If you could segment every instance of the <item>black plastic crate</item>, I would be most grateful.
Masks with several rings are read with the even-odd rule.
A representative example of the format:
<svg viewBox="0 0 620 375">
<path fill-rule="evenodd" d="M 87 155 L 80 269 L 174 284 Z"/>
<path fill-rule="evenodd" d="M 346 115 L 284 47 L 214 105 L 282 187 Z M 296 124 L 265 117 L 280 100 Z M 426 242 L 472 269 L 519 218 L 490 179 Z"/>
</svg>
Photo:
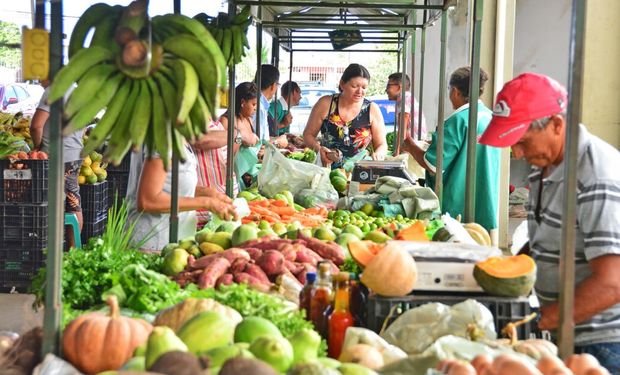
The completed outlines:
<svg viewBox="0 0 620 375">
<path fill-rule="evenodd" d="M 38 205 L 14 204 L 4 203 L 0 205 L 0 249 L 13 249 L 34 250 L 46 248 L 48 239 L 48 204 Z"/>
<path fill-rule="evenodd" d="M 102 219 L 96 222 L 84 222 L 81 233 L 81 239 L 83 244 L 86 244 L 91 237 L 100 236 L 105 230 L 107 223 L 107 216 Z"/>
<path fill-rule="evenodd" d="M 109 207 L 113 207 L 115 201 L 115 197 L 119 198 L 117 203 L 120 207 L 120 205 L 125 198 L 127 190 L 128 185 L 129 173 L 125 172 L 108 172 L 107 180 L 108 184 L 108 197 Z"/>
<path fill-rule="evenodd" d="M 0 248 L 0 261 L 17 262 L 45 262 L 45 248 L 39 249 L 7 248 Z"/>
<path fill-rule="evenodd" d="M 85 222 L 97 222 L 107 217 L 108 203 L 108 181 L 104 181 L 94 184 L 86 184 L 80 185 L 80 189 L 81 203 L 84 221 Z"/>
<path fill-rule="evenodd" d="M 48 184 L 49 160 L 21 160 L 12 162 L 8 160 L 0 160 L 0 202 L 7 203 L 19 203 L 38 204 L 48 202 Z"/>
<path fill-rule="evenodd" d="M 390 315 L 390 311 L 394 308 L 392 315 L 388 321 L 386 327 L 407 310 L 429 303 L 436 302 L 451 306 L 469 299 L 474 299 L 488 308 L 494 317 L 495 329 L 500 337 L 501 331 L 507 323 L 520 320 L 531 314 L 534 310 L 530 305 L 528 297 L 511 298 L 507 297 L 491 296 L 484 294 L 453 294 L 449 295 L 441 294 L 419 294 L 402 297 L 382 297 L 373 294 L 369 296 L 367 304 L 367 328 L 376 332 L 380 331 L 385 321 Z M 518 338 L 528 338 L 532 335 L 539 336 L 539 332 L 534 322 L 531 321 L 517 327 Z"/>
<path fill-rule="evenodd" d="M 0 291 L 5 293 L 15 291 L 22 293 L 27 292 L 33 278 L 37 275 L 39 268 L 46 266 L 44 262 L 37 262 L 25 261 L 21 262 L 15 261 L 0 261 Z"/>
<path fill-rule="evenodd" d="M 106 168 L 106 170 L 109 174 L 110 172 L 117 173 L 129 173 L 131 157 L 132 153 L 128 152 L 118 166 L 116 166 L 110 163 Z"/>
</svg>

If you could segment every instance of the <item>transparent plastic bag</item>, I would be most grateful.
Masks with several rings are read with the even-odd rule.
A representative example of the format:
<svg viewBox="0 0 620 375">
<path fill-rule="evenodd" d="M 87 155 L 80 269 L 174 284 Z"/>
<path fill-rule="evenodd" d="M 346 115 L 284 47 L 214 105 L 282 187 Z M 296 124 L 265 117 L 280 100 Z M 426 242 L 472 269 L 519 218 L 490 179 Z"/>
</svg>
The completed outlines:
<svg viewBox="0 0 620 375">
<path fill-rule="evenodd" d="M 305 162 L 286 158 L 272 145 L 266 143 L 262 169 L 258 174 L 258 186 L 260 193 L 268 197 L 272 197 L 284 190 L 290 191 L 295 197 L 296 201 L 311 195 L 317 197 L 313 200 L 318 204 L 329 206 L 335 206 L 338 200 L 338 194 L 331 184 L 329 177 L 330 170 L 326 168 L 321 167 Z"/>
</svg>

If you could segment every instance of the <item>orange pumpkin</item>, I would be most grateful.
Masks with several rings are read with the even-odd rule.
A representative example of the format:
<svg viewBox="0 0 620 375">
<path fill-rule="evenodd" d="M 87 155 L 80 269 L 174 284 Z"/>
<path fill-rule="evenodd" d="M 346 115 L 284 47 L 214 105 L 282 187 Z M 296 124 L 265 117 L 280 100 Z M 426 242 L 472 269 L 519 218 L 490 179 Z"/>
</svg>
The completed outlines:
<svg viewBox="0 0 620 375">
<path fill-rule="evenodd" d="M 110 310 L 109 314 L 94 312 L 82 315 L 73 320 L 65 329 L 62 342 L 64 357 L 80 370 L 88 374 L 94 374 L 108 370 L 117 370 L 131 357 L 136 348 L 146 342 L 153 327 L 149 323 L 143 320 L 120 316 L 118 303 L 115 296 L 110 296 L 107 301 Z"/>
<path fill-rule="evenodd" d="M 393 245 L 387 245 L 385 248 L 372 258 L 364 270 L 361 277 L 362 283 L 376 293 L 383 296 L 402 296 L 406 295 L 412 291 L 417 280 L 417 270 L 415 262 L 412 256 L 406 250 Z"/>
</svg>

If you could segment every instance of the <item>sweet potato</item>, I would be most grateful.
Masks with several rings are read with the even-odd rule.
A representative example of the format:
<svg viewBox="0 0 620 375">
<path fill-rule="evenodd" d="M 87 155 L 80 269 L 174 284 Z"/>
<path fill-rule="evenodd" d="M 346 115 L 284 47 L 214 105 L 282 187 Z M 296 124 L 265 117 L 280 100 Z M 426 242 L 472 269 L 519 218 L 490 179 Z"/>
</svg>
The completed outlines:
<svg viewBox="0 0 620 375">
<path fill-rule="evenodd" d="M 230 248 L 222 252 L 214 254 L 214 255 L 218 255 L 224 258 L 230 262 L 232 264 L 233 261 L 238 258 L 242 258 L 248 260 L 249 262 L 250 258 L 248 252 L 244 250 L 246 249 L 236 248 Z"/>
<path fill-rule="evenodd" d="M 299 282 L 303 285 L 306 283 L 306 274 L 309 272 L 315 272 L 315 274 L 317 270 L 316 267 L 312 265 L 307 263 L 303 263 L 303 268 L 299 273 L 295 274 L 295 276 Z"/>
<path fill-rule="evenodd" d="M 285 259 L 285 260 L 292 261 L 290 262 L 295 261 L 297 252 L 297 250 L 296 246 L 300 246 L 299 245 L 289 244 L 283 244 L 279 246 L 277 250 L 279 250 L 283 255 Z"/>
<path fill-rule="evenodd" d="M 307 247 L 316 252 L 317 254 L 325 259 L 330 260 L 337 265 L 343 265 L 345 257 L 345 253 L 343 249 L 336 243 L 332 241 L 324 242 L 320 240 L 311 237 L 307 237 L 300 231 L 298 231 L 298 238 L 299 238 L 307 242 Z"/>
<path fill-rule="evenodd" d="M 200 257 L 199 259 L 195 259 L 191 254 L 189 258 L 188 259 L 188 265 L 187 269 L 192 270 L 201 270 L 210 265 L 212 262 L 221 257 L 220 253 L 216 253 L 206 256 Z"/>
<path fill-rule="evenodd" d="M 227 259 L 223 257 L 219 257 L 213 261 L 206 267 L 205 266 L 204 271 L 200 276 L 198 282 L 199 289 L 203 289 L 208 288 L 215 286 L 217 279 L 226 273 L 231 264 Z"/>
<path fill-rule="evenodd" d="M 304 246 L 300 245 L 297 251 L 295 261 L 297 262 L 309 264 L 315 266 L 318 262 L 324 260 L 317 253 L 310 249 Z"/>
<path fill-rule="evenodd" d="M 233 274 L 233 275 L 240 272 L 244 272 L 245 268 L 249 261 L 244 258 L 240 257 L 233 260 L 229 269 L 229 273 Z"/>
<path fill-rule="evenodd" d="M 287 269 L 294 275 L 295 275 L 301 272 L 304 268 L 304 267 L 303 263 L 298 263 L 286 260 L 284 260 L 284 264 Z"/>
<path fill-rule="evenodd" d="M 235 282 L 240 283 L 245 283 L 254 289 L 258 290 L 262 292 L 266 292 L 269 291 L 271 284 L 266 284 L 262 282 L 258 279 L 245 272 L 235 274 Z"/>
<path fill-rule="evenodd" d="M 218 287 L 221 285 L 229 285 L 233 283 L 233 275 L 230 273 L 226 273 L 218 278 L 216 282 L 215 286 Z"/>
<path fill-rule="evenodd" d="M 284 244 L 288 244 L 292 243 L 292 241 L 288 239 L 268 239 L 270 240 L 260 242 L 253 244 L 250 246 L 248 246 L 248 243 L 244 244 L 244 247 L 250 247 L 257 248 L 263 250 L 270 250 L 277 249 L 280 245 Z"/>
<path fill-rule="evenodd" d="M 262 255 L 263 251 L 263 250 L 255 248 L 245 248 L 246 252 L 249 254 L 251 259 L 255 261 Z"/>
<path fill-rule="evenodd" d="M 265 273 L 258 265 L 250 263 L 247 263 L 245 267 L 245 273 L 246 273 L 256 278 L 262 282 L 266 284 L 270 284 L 270 281 L 268 277 Z"/>
<path fill-rule="evenodd" d="M 255 263 L 269 276 L 276 276 L 282 273 L 286 270 L 284 263 L 284 258 L 282 254 L 276 250 L 266 250 L 263 254 Z"/>
</svg>

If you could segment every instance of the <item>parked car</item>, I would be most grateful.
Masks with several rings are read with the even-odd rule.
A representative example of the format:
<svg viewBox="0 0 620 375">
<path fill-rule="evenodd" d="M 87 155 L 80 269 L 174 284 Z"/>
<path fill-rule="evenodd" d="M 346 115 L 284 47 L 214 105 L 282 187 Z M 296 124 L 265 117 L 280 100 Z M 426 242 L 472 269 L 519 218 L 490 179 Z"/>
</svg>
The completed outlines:
<svg viewBox="0 0 620 375">
<path fill-rule="evenodd" d="M 0 84 L 0 110 L 4 112 L 13 113 L 21 112 L 26 116 L 32 116 L 37 108 L 40 98 L 33 97 L 23 85 L 15 83 L 9 83 L 7 84 Z"/>
<path fill-rule="evenodd" d="M 322 96 L 329 95 L 336 93 L 335 89 L 324 87 L 317 87 L 301 86 L 302 97 L 300 101 L 299 105 L 292 107 L 291 113 L 293 117 L 293 121 L 290 128 L 290 133 L 300 135 L 302 134 L 307 122 L 312 108 Z"/>
</svg>

